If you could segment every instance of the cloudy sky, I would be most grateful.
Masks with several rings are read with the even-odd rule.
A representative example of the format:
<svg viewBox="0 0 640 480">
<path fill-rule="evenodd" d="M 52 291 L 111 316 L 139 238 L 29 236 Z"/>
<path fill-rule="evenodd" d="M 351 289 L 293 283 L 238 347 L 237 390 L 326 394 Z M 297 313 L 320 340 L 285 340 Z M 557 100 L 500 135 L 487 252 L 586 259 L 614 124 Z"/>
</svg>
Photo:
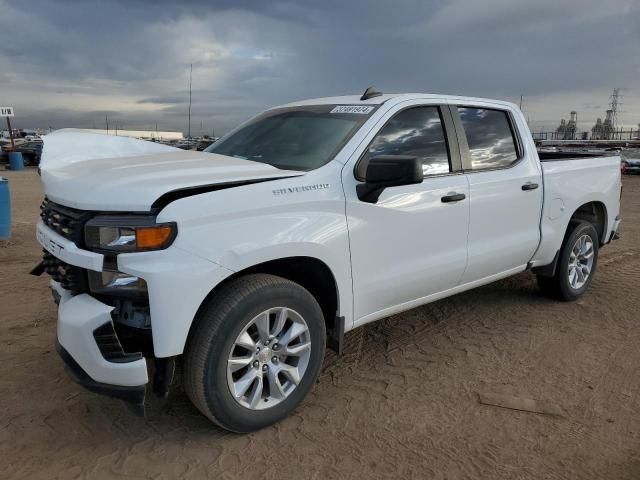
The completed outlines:
<svg viewBox="0 0 640 480">
<path fill-rule="evenodd" d="M 103 127 L 106 114 L 114 127 L 187 131 L 189 64 L 193 63 L 192 133 L 198 134 L 201 129 L 221 133 L 268 106 L 311 97 L 358 93 L 371 84 L 386 92 L 431 92 L 490 97 L 517 101 L 524 94 L 524 109 L 534 129 L 556 127 L 559 118 L 577 109 L 581 128 L 589 128 L 598 116 L 603 116 L 612 88 L 622 86 L 623 104 L 620 119 L 626 126 L 640 123 L 640 0 L 370 0 L 277 1 L 229 0 L 173 1 L 163 0 L 0 0 L 0 104 L 16 107 L 15 123 L 21 127 Z"/>
</svg>

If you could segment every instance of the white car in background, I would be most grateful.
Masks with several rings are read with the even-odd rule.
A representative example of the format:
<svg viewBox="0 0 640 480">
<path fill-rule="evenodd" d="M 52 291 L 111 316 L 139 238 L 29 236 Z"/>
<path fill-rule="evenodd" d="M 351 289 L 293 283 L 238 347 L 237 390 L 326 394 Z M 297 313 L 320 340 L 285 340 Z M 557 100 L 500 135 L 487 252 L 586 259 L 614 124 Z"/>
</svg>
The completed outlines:
<svg viewBox="0 0 640 480">
<path fill-rule="evenodd" d="M 226 429 L 245 433 L 280 421 L 301 403 L 318 378 L 326 346 L 341 352 L 344 333 L 375 320 L 528 270 L 537 275 L 541 289 L 561 300 L 573 300 L 584 294 L 595 276 L 599 249 L 615 237 L 620 221 L 620 158 L 584 155 L 574 159 L 552 152 L 539 157 L 524 117 L 515 105 L 501 101 L 441 95 L 415 94 L 384 95 L 368 89 L 364 95 L 313 99 L 273 108 L 245 123 L 202 152 L 183 151 L 143 142 L 65 132 L 46 136 L 41 175 L 46 196 L 36 234 L 46 253 L 35 273 L 49 272 L 59 305 L 57 335 L 59 351 L 74 379 L 89 389 L 132 402 L 142 409 L 148 386 L 160 396 L 167 393 L 176 363 L 182 366 L 185 392 L 203 414 Z"/>
</svg>

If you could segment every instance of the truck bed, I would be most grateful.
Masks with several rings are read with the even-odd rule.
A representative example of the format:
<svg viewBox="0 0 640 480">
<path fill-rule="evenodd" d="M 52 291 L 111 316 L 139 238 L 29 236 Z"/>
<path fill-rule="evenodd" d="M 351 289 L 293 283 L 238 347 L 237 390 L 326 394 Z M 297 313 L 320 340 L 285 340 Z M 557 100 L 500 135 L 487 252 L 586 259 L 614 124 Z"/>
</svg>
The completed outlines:
<svg viewBox="0 0 640 480">
<path fill-rule="evenodd" d="M 580 206 L 590 202 L 599 202 L 605 209 L 606 222 L 603 234 L 611 232 L 614 227 L 619 210 L 620 180 L 620 157 L 616 155 L 593 154 L 589 152 L 550 152 L 552 157 L 542 161 L 544 192 L 543 214 L 541 220 L 541 229 L 542 237 L 540 247 L 534 258 L 536 264 L 543 265 L 550 263 L 561 245 L 571 216 Z"/>
</svg>

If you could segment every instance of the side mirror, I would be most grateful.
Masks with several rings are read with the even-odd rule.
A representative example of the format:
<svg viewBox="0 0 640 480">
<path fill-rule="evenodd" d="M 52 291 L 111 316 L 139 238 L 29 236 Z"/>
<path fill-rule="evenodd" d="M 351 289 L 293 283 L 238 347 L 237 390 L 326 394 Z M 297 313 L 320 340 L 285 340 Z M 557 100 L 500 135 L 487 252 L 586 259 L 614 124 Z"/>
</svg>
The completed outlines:
<svg viewBox="0 0 640 480">
<path fill-rule="evenodd" d="M 358 198 L 362 201 L 370 203 L 376 203 L 381 193 L 388 187 L 416 184 L 423 182 L 423 173 L 422 162 L 416 157 L 400 155 L 380 155 L 368 159 L 364 165 L 359 165 L 358 170 L 364 173 L 364 183 L 358 184 L 356 187 Z"/>
</svg>

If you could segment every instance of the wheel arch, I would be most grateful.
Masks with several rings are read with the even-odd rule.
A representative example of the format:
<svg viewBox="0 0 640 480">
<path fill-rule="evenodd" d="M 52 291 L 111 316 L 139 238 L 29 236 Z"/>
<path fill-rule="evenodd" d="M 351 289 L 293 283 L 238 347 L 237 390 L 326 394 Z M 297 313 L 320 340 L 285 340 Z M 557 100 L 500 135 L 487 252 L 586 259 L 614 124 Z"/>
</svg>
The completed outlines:
<svg viewBox="0 0 640 480">
<path fill-rule="evenodd" d="M 581 221 L 586 221 L 592 224 L 597 232 L 601 247 L 606 241 L 606 231 L 608 223 L 607 209 L 605 204 L 600 201 L 591 201 L 583 204 L 574 211 L 565 230 L 565 233 L 563 241 L 565 240 L 570 229 L 570 224 Z"/>
<path fill-rule="evenodd" d="M 194 329 L 201 311 L 212 298 L 229 282 L 246 275 L 260 273 L 278 276 L 297 283 L 309 291 L 318 302 L 322 310 L 328 337 L 341 336 L 344 332 L 344 318 L 339 316 L 341 306 L 340 301 L 340 290 L 334 273 L 326 263 L 318 258 L 306 256 L 293 256 L 265 261 L 245 268 L 235 272 L 227 277 L 213 288 L 209 292 L 201 303 L 191 324 L 188 337 Z M 331 342 L 327 342 L 330 347 Z"/>
<path fill-rule="evenodd" d="M 600 247 L 606 242 L 606 234 L 608 222 L 607 211 L 605 204 L 601 201 L 595 200 L 584 203 L 577 208 L 569 219 L 564 229 L 564 233 L 562 237 L 562 241 L 557 249 L 551 263 L 537 266 L 532 269 L 535 274 L 545 277 L 551 277 L 555 274 L 560 252 L 567 239 L 568 235 L 570 234 L 572 225 L 581 221 L 586 221 L 592 224 L 596 230 L 599 239 Z"/>
</svg>

